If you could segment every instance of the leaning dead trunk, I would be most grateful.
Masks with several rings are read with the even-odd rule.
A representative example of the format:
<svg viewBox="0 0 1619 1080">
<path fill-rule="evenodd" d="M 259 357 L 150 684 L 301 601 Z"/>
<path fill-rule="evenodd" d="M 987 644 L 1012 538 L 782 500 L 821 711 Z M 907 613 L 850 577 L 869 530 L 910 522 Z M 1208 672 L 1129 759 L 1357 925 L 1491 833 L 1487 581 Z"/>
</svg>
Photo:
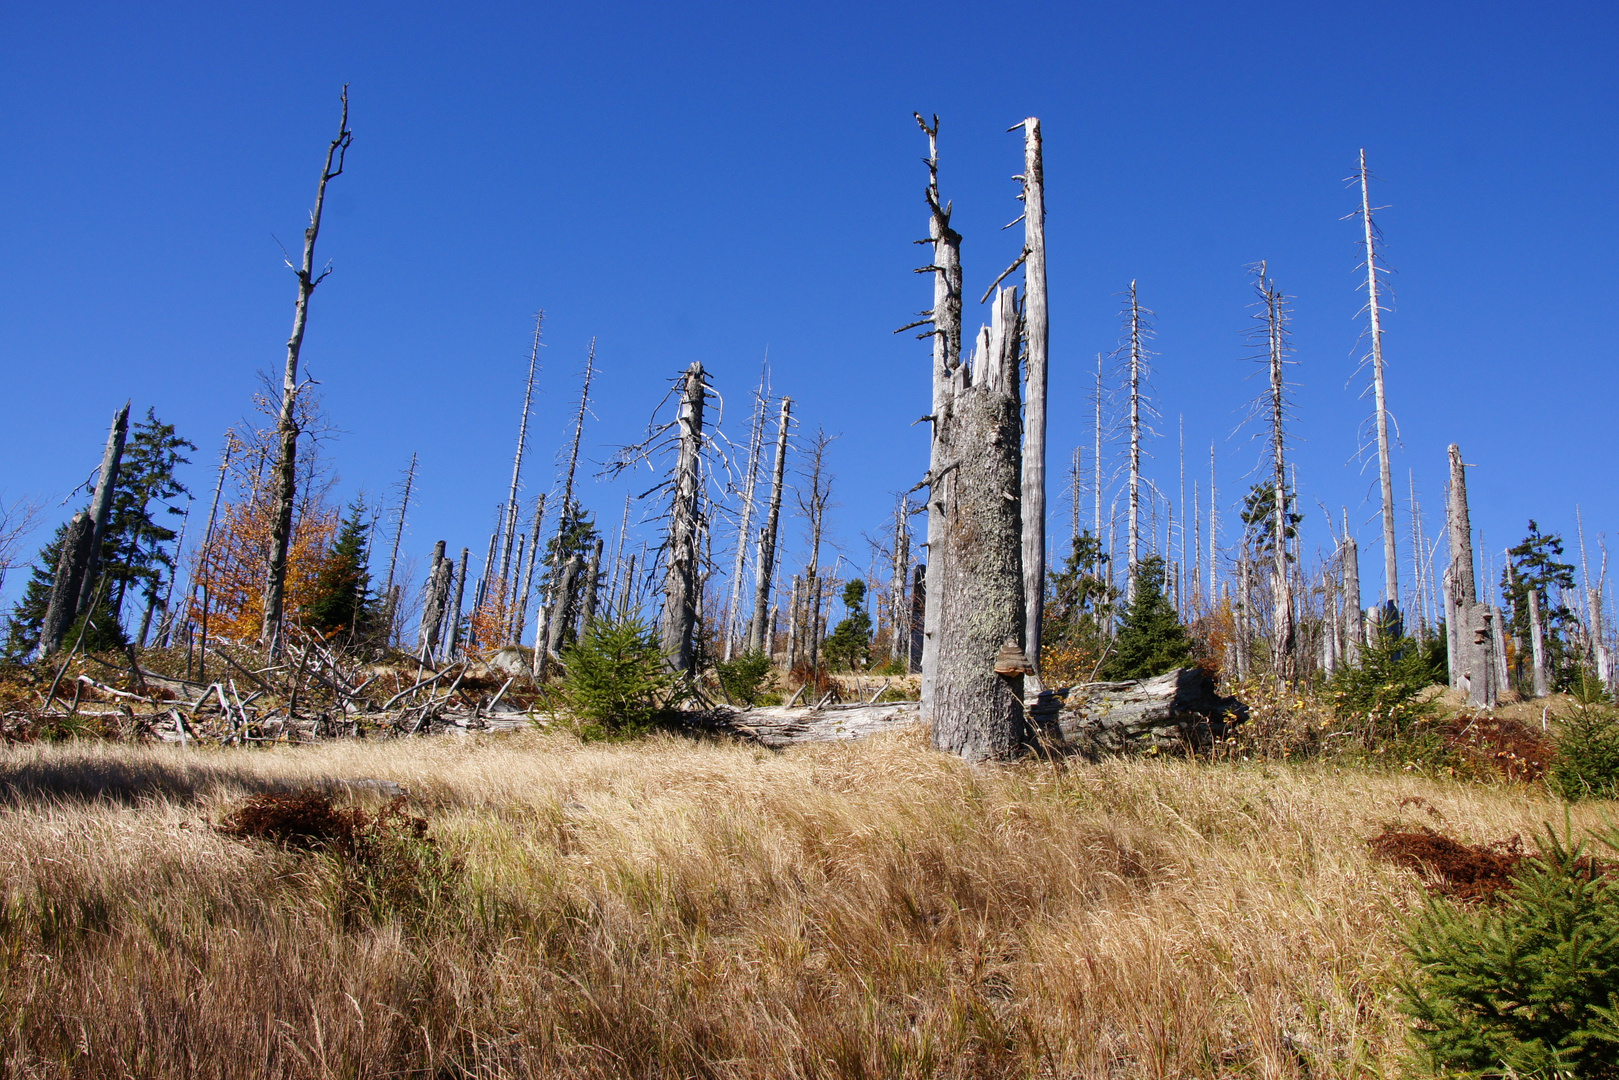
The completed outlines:
<svg viewBox="0 0 1619 1080">
<path fill-rule="evenodd" d="M 298 363 L 306 327 L 310 296 L 329 271 L 316 272 L 314 256 L 327 183 L 341 174 L 352 135 L 347 126 L 348 105 L 346 84 L 342 96 L 342 112 L 339 136 L 330 143 L 317 188 L 317 196 L 306 233 L 301 265 L 295 271 L 299 282 L 293 329 L 289 339 L 277 428 L 280 444 L 276 472 L 275 514 L 271 529 L 261 631 L 261 639 L 272 655 L 279 653 L 288 555 L 292 532 L 296 482 Z"/>
<path fill-rule="evenodd" d="M 997 299 L 994 329 L 981 340 L 972 370 L 954 392 L 954 416 L 947 448 L 953 465 L 952 492 L 943 539 L 949 549 L 944 576 L 933 585 L 933 605 L 939 609 L 939 634 L 932 720 L 933 746 L 975 761 L 1011 757 L 1025 741 L 1022 675 L 1033 672 L 1018 640 L 1025 626 L 1024 585 L 1021 562 L 1020 451 L 1020 410 L 1018 398 L 1018 318 L 1009 289 Z"/>
<path fill-rule="evenodd" d="M 672 670 L 690 675 L 695 673 L 694 636 L 698 598 L 700 452 L 704 419 L 704 374 L 701 362 L 694 362 L 686 371 L 678 421 L 679 447 L 665 556 L 664 600 L 660 622 L 660 639 L 664 658 Z"/>
<path fill-rule="evenodd" d="M 575 605 L 582 563 L 578 555 L 569 558 L 560 569 L 557 580 L 556 591 L 545 647 L 546 654 L 553 656 L 558 655 L 566 639 Z"/>
<path fill-rule="evenodd" d="M 89 548 L 85 558 L 76 606 L 76 614 L 83 614 L 90 609 L 100 566 L 101 547 L 112 516 L 112 504 L 128 429 L 128 415 L 130 406 L 127 401 L 114 416 L 90 509 L 92 532 Z"/>
<path fill-rule="evenodd" d="M 43 622 L 39 649 L 41 657 L 52 655 L 59 650 L 77 614 L 77 599 L 91 543 L 93 525 L 89 514 L 82 511 L 74 515 L 64 535 L 57 559 L 51 592 Z"/>
<path fill-rule="evenodd" d="M 902 496 L 896 511 L 889 607 L 890 629 L 890 657 L 897 662 L 909 655 L 910 615 L 906 598 L 906 586 L 909 567 L 908 496 Z"/>
<path fill-rule="evenodd" d="M 913 571 L 911 594 L 909 640 L 909 672 L 913 674 L 919 673 L 922 668 L 925 615 L 927 603 L 927 564 L 918 564 Z"/>
<path fill-rule="evenodd" d="M 460 557 L 458 570 L 455 575 L 455 597 L 448 627 L 448 637 L 445 655 L 449 657 L 454 655 L 460 643 L 461 625 L 463 613 L 464 598 L 470 552 L 468 547 L 463 547 Z"/>
</svg>

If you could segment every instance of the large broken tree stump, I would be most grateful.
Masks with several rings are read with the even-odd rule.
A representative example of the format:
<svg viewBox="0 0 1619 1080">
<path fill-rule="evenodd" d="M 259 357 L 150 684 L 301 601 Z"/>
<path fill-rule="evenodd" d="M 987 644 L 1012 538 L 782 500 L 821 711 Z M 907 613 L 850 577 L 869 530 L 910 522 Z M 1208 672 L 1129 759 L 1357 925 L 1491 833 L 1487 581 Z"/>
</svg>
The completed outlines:
<svg viewBox="0 0 1619 1080">
<path fill-rule="evenodd" d="M 1153 752 L 1205 752 L 1247 718 L 1247 707 L 1236 698 L 1219 696 L 1212 676 L 1202 668 L 1187 667 L 1151 679 L 1081 684 L 1070 689 L 1057 721 L 1060 748 L 1095 760 L 1103 756 Z"/>
</svg>

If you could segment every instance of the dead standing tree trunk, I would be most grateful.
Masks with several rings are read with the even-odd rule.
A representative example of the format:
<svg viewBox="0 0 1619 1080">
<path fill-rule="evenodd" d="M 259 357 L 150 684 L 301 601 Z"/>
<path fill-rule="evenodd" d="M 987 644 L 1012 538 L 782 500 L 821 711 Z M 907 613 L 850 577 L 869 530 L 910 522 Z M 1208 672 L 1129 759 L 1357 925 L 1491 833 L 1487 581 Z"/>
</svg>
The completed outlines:
<svg viewBox="0 0 1619 1080">
<path fill-rule="evenodd" d="M 970 373 L 964 372 L 953 395 L 955 411 L 946 450 L 952 454 L 952 492 L 944 538 L 949 547 L 945 574 L 930 584 L 933 604 L 940 612 L 932 723 L 933 746 L 974 761 L 1010 758 L 1026 740 L 1022 700 L 1024 676 L 1033 671 L 1018 642 L 1026 624 L 1021 527 L 1020 408 L 1018 398 L 1019 319 L 1013 292 L 1005 289 L 997 299 L 993 328 L 983 336 Z"/>
<path fill-rule="evenodd" d="M 1341 552 L 1341 567 L 1344 602 L 1344 619 L 1343 652 L 1344 662 L 1350 666 L 1358 665 L 1364 641 L 1364 612 L 1361 605 L 1360 574 L 1358 562 L 1358 543 L 1349 533 L 1346 515 Z"/>
<path fill-rule="evenodd" d="M 1364 149 L 1361 149 L 1357 178 L 1361 188 L 1362 204 L 1358 213 L 1362 217 L 1367 278 L 1369 328 L 1375 405 L 1375 421 L 1382 514 L 1385 567 L 1385 599 L 1392 614 L 1397 608 L 1399 596 L 1398 587 L 1395 508 L 1391 474 L 1388 412 L 1386 400 L 1382 342 L 1379 270 L 1376 249 L 1377 230 L 1374 224 L 1369 199 L 1369 176 Z"/>
<path fill-rule="evenodd" d="M 1023 174 L 1025 287 L 1026 390 L 1022 462 L 1022 551 L 1026 615 L 1025 652 L 1038 671 L 1042 644 L 1046 559 L 1046 441 L 1047 377 L 1049 332 L 1044 221 L 1043 153 L 1039 118 L 1029 117 L 1022 123 L 1025 139 L 1025 170 Z"/>
<path fill-rule="evenodd" d="M 1151 411 L 1144 398 L 1145 384 L 1149 376 L 1149 352 L 1144 344 L 1151 335 L 1151 327 L 1147 320 L 1153 313 L 1139 305 L 1136 280 L 1131 280 L 1126 311 L 1128 337 L 1125 348 L 1126 352 L 1129 407 L 1129 436 L 1128 516 L 1126 598 L 1127 604 L 1134 602 L 1137 587 L 1140 540 L 1140 500 L 1142 437 L 1145 429 L 1144 413 Z"/>
<path fill-rule="evenodd" d="M 1450 496 L 1448 510 L 1448 535 L 1451 561 L 1447 576 L 1450 597 L 1455 613 L 1451 652 L 1455 660 L 1451 670 L 1452 686 L 1468 692 L 1470 704 L 1493 708 L 1500 690 L 1497 677 L 1496 614 L 1490 606 L 1478 602 L 1464 464 L 1458 446 L 1452 443 L 1448 449 L 1450 473 Z"/>
<path fill-rule="evenodd" d="M 507 599 L 511 598 L 510 577 L 512 552 L 518 532 L 519 500 L 521 470 L 527 447 L 527 428 L 532 409 L 532 398 L 537 368 L 538 350 L 541 346 L 544 310 L 535 314 L 535 326 L 527 375 L 525 392 L 508 499 L 503 511 L 503 538 L 498 576 Z"/>
<path fill-rule="evenodd" d="M 921 485 L 929 488 L 927 548 L 934 581 L 943 581 L 946 571 L 943 561 L 948 558 L 945 527 L 953 464 L 949 461 L 946 444 L 952 419 L 952 399 L 961 362 L 962 273 L 960 253 L 961 235 L 950 227 L 952 204 L 942 203 L 938 183 L 937 114 L 930 126 L 918 112 L 914 116 L 929 141 L 930 156 L 924 160 L 930 174 L 925 196 L 930 211 L 929 237 L 916 243 L 932 244 L 933 262 L 915 272 L 934 274 L 933 307 L 900 331 L 926 325 L 933 327 L 918 337 L 933 336 L 931 437 L 928 474 Z M 933 715 L 939 639 L 940 613 L 937 602 L 925 605 L 921 668 L 921 714 L 925 721 Z"/>
<path fill-rule="evenodd" d="M 453 574 L 452 562 L 445 556 L 446 542 L 440 539 L 435 545 L 424 595 L 423 606 L 418 635 L 418 655 L 423 663 L 432 664 L 440 638 L 440 627 L 442 623 L 449 594 L 450 578 Z"/>
<path fill-rule="evenodd" d="M 405 481 L 396 524 L 396 530 L 391 549 L 386 582 L 383 592 L 386 617 L 385 642 L 391 646 L 396 639 L 398 614 L 394 584 L 398 558 L 410 498 L 412 493 L 418 455 L 413 452 Z"/>
<path fill-rule="evenodd" d="M 910 540 L 908 520 L 910 510 L 908 495 L 902 495 L 896 510 L 893 556 L 893 570 L 890 587 L 890 657 L 895 662 L 903 662 L 909 654 L 911 621 L 906 589 L 910 558 Z"/>
<path fill-rule="evenodd" d="M 279 653 L 289 546 L 291 540 L 296 489 L 298 362 L 307 324 L 308 308 L 313 291 L 331 271 L 329 266 L 317 275 L 315 268 L 315 247 L 320 227 L 327 183 L 342 173 L 352 134 L 347 125 L 348 107 L 346 84 L 343 90 L 339 135 L 330 143 L 317 188 L 317 195 L 306 233 L 301 265 L 294 268 L 299 282 L 293 329 L 289 338 L 277 429 L 281 441 L 276 469 L 275 515 L 271 530 L 260 639 L 272 656 Z"/>
<path fill-rule="evenodd" d="M 1272 661 L 1273 673 L 1285 680 L 1291 680 L 1295 673 L 1295 620 L 1292 585 L 1287 550 L 1290 508 L 1285 457 L 1285 427 L 1287 404 L 1284 370 L 1287 355 L 1291 350 L 1287 336 L 1288 311 L 1285 296 L 1266 275 L 1266 264 L 1262 262 L 1257 267 L 1256 291 L 1259 295 L 1267 349 L 1265 358 L 1269 379 L 1265 403 L 1270 437 L 1272 461 Z"/>
<path fill-rule="evenodd" d="M 768 402 L 767 375 L 762 372 L 759 388 L 756 392 L 750 427 L 748 450 L 737 535 L 737 548 L 725 614 L 726 622 L 723 659 L 730 662 L 738 646 L 746 648 L 744 627 L 739 627 L 747 549 L 751 537 L 752 519 L 755 503 L 755 492 Z"/>
<path fill-rule="evenodd" d="M 659 628 L 662 651 L 671 670 L 690 676 L 695 675 L 695 624 L 698 596 L 700 511 L 701 469 L 701 449 L 703 436 L 705 383 L 701 362 L 695 362 L 686 370 L 678 420 L 678 451 L 665 556 L 664 600 Z"/>
<path fill-rule="evenodd" d="M 791 412 L 791 398 L 784 398 L 781 404 L 769 507 L 758 544 L 755 562 L 756 579 L 755 583 L 753 617 L 750 627 L 748 651 L 769 653 L 773 645 L 769 623 L 769 606 L 771 586 L 776 565 L 778 529 L 784 486 L 786 454 Z"/>
</svg>

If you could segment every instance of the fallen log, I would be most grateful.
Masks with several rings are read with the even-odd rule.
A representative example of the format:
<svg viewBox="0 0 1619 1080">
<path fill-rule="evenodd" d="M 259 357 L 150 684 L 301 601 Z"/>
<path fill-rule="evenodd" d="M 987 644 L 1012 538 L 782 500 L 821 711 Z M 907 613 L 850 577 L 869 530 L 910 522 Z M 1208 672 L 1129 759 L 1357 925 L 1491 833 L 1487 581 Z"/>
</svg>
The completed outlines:
<svg viewBox="0 0 1619 1080">
<path fill-rule="evenodd" d="M 1236 698 L 1220 696 L 1211 675 L 1201 668 L 1187 667 L 1151 679 L 1088 683 L 1069 689 L 1058 716 L 1056 737 L 1058 748 L 1090 758 L 1148 752 L 1205 752 L 1247 718 L 1248 708 Z"/>
</svg>

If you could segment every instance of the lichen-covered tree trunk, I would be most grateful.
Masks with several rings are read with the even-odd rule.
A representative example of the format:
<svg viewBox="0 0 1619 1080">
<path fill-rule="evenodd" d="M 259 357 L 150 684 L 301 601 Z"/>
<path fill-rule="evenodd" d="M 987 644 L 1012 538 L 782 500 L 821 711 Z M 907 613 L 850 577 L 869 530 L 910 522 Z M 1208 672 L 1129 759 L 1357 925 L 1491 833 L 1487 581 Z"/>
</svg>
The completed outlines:
<svg viewBox="0 0 1619 1080">
<path fill-rule="evenodd" d="M 660 640 L 664 658 L 672 670 L 692 675 L 695 664 L 694 632 L 698 599 L 699 541 L 698 502 L 700 482 L 700 450 L 704 419 L 704 374 L 701 362 L 695 362 L 686 370 L 678 423 L 679 446 L 665 556 L 664 600 L 660 622 Z"/>
<path fill-rule="evenodd" d="M 946 444 L 951 469 L 951 497 L 941 539 L 948 550 L 945 573 L 931 585 L 931 606 L 938 609 L 937 669 L 933 689 L 932 736 L 934 747 L 974 761 L 1012 757 L 1026 740 L 1021 677 L 996 674 L 997 656 L 1007 644 L 1021 648 L 1026 616 L 1021 551 L 1021 466 L 1017 315 L 1009 289 L 997 299 L 995 327 L 981 342 L 969 379 L 962 379 L 953 396 L 954 410 Z"/>
</svg>

